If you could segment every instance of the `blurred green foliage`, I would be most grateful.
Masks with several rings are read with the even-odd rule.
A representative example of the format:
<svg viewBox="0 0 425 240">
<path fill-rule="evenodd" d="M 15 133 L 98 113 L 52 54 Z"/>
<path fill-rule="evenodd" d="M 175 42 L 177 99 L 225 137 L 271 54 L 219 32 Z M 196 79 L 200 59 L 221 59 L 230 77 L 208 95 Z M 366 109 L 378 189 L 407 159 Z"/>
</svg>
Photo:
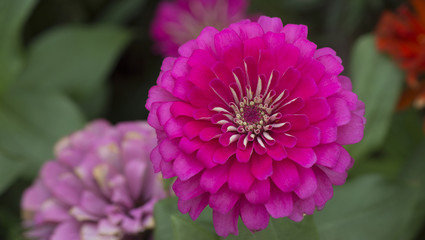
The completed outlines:
<svg viewBox="0 0 425 240">
<path fill-rule="evenodd" d="M 22 192 L 29 185 L 43 163 L 53 157 L 54 143 L 62 137 L 82 127 L 87 121 L 102 117 L 114 122 L 127 120 L 146 119 L 148 113 L 144 107 L 149 87 L 155 84 L 162 58 L 152 52 L 152 43 L 148 34 L 151 19 L 158 0 L 0 0 L 0 239 L 11 240 L 21 239 L 19 203 Z M 352 78 L 355 91 L 366 104 L 367 122 L 364 141 L 348 149 L 356 161 L 346 185 L 335 188 L 334 198 L 328 202 L 324 209 L 300 223 L 295 223 L 285 219 L 272 220 L 269 227 L 264 231 L 253 234 L 240 224 L 240 237 L 229 236 L 229 239 L 319 239 L 323 240 L 344 239 L 390 239 L 417 240 L 424 239 L 425 199 L 425 174 L 425 139 L 421 129 L 423 113 L 411 109 L 395 113 L 394 108 L 403 85 L 403 73 L 386 57 L 376 52 L 372 33 L 381 12 L 398 6 L 403 0 L 251 0 L 250 12 L 281 17 L 285 23 L 299 23 L 309 25 L 309 37 L 321 47 L 328 46 L 334 48 L 344 61 L 345 74 Z M 156 224 L 155 239 L 218 239 L 212 226 L 211 210 L 204 211 L 197 221 L 191 221 L 189 217 L 178 212 L 175 198 L 169 198 L 158 204 L 155 212 Z"/>
</svg>

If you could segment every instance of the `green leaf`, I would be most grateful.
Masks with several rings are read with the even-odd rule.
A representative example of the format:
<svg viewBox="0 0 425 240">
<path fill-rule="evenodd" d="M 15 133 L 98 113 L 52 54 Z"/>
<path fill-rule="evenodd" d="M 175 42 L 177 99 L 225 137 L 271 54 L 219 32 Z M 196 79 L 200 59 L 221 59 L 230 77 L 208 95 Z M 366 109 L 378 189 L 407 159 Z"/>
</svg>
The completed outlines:
<svg viewBox="0 0 425 240">
<path fill-rule="evenodd" d="M 171 215 L 171 219 L 173 228 L 174 239 L 177 240 L 195 239 L 204 240 L 218 240 L 219 238 L 214 231 L 203 225 L 197 222 L 187 218 L 187 216 L 180 214 Z"/>
<path fill-rule="evenodd" d="M 344 186 L 336 187 L 333 199 L 330 200 L 322 211 L 315 214 L 315 220 L 322 240 L 356 240 L 360 239 L 365 240 L 404 240 L 411 239 L 416 233 L 411 227 L 411 220 L 417 218 L 418 202 L 418 190 L 405 183 L 390 181 L 377 175 L 369 175 L 353 180 Z"/>
<path fill-rule="evenodd" d="M 417 130 L 422 128 L 423 118 L 417 110 L 413 109 L 407 109 L 409 110 L 400 111 L 395 113 L 391 121 L 391 125 L 382 147 L 372 155 L 356 163 L 350 171 L 350 175 L 361 175 L 367 173 L 379 173 L 389 177 L 395 178 L 399 175 L 400 169 L 411 155 L 411 154 L 417 147 L 425 137 L 422 131 Z"/>
<path fill-rule="evenodd" d="M 425 139 L 417 147 L 411 156 L 408 160 L 405 166 L 401 172 L 400 177 L 405 181 L 409 188 L 411 195 L 416 196 L 417 198 L 409 212 L 404 215 L 410 214 L 404 223 L 405 233 L 407 237 L 405 239 L 413 238 L 423 225 L 425 221 L 425 208 L 423 207 L 425 204 L 425 176 L 424 172 L 425 168 L 425 163 L 424 159 L 425 153 Z"/>
<path fill-rule="evenodd" d="M 96 25 L 91 27 L 75 26 L 68 26 L 59 28 L 51 31 L 37 39 L 31 44 L 28 57 L 28 63 L 15 87 L 17 88 L 32 89 L 51 90 L 55 91 L 59 90 L 65 92 L 87 108 L 88 113 L 93 112 L 93 105 L 101 107 L 103 103 L 99 103 L 99 99 L 105 99 L 104 91 L 106 90 L 102 85 L 107 77 L 116 61 L 118 56 L 130 39 L 130 33 L 118 27 Z"/>
<path fill-rule="evenodd" d="M 155 206 L 154 214 L 156 225 L 154 233 L 154 238 L 157 240 L 182 239 L 197 239 L 203 235 L 210 238 L 204 238 L 209 239 L 213 238 L 211 239 L 218 239 L 212 224 L 212 213 L 211 209 L 207 207 L 201 214 L 196 221 L 191 220 L 189 216 L 181 214 L 177 206 L 177 196 L 160 200 Z M 180 230 L 171 231 L 171 229 L 178 229 Z M 184 238 L 190 235 L 193 237 Z M 194 237 L 195 235 L 199 235 L 198 237 Z"/>
<path fill-rule="evenodd" d="M 120 24 L 127 22 L 130 18 L 135 16 L 142 11 L 142 8 L 146 2 L 146 0 L 123 0 L 119 1 L 116 1 L 111 3 L 110 5 L 103 13 L 100 17 L 98 21 L 102 22 Z"/>
<path fill-rule="evenodd" d="M 0 153 L 0 195 L 5 191 L 10 184 L 12 184 L 15 179 L 20 175 L 22 171 L 25 167 L 25 165 L 23 162 L 10 160 L 5 156 Z"/>
<path fill-rule="evenodd" d="M 167 198 L 160 201 L 155 204 L 154 213 L 155 222 L 154 239 L 159 240 L 168 240 L 173 239 L 172 222 L 171 215 L 178 212 L 177 204 L 177 200 L 176 196 L 171 198 Z"/>
<path fill-rule="evenodd" d="M 239 231 L 239 235 L 237 236 L 230 235 L 227 239 L 232 240 L 240 239 L 253 240 L 263 240 L 261 239 L 274 240 L 318 240 L 319 236 L 312 215 L 308 216 L 305 216 L 304 220 L 298 223 L 286 218 L 275 219 L 271 218 L 269 224 L 267 228 L 261 231 L 255 233 L 251 233 L 244 225 L 241 220 L 238 225 Z"/>
<path fill-rule="evenodd" d="M 0 0 L 0 31 L 1 35 L 0 40 L 0 92 L 2 92 L 9 82 L 13 81 L 19 72 L 22 66 L 21 46 L 20 37 L 22 27 L 29 14 L 37 1 L 35 0 Z"/>
<path fill-rule="evenodd" d="M 403 74 L 392 61 L 377 52 L 373 35 L 367 35 L 360 38 L 354 46 L 351 69 L 353 84 L 353 91 L 358 94 L 360 100 L 364 101 L 366 108 L 365 116 L 367 120 L 364 138 L 360 143 L 353 145 L 347 148 L 356 160 L 375 150 L 381 146 L 385 139 L 393 112 L 400 93 L 403 80 Z"/>
<path fill-rule="evenodd" d="M 54 145 L 60 138 L 82 127 L 84 123 L 84 119 L 80 111 L 73 102 L 66 97 L 57 93 L 47 92 L 29 92 L 18 91 L 14 92 L 9 92 L 0 99 L 0 152 L 6 156 L 12 161 L 21 162 L 26 165 L 25 175 L 32 176 L 42 163 L 52 158 Z M 7 167 L 1 162 L 0 168 Z"/>
</svg>

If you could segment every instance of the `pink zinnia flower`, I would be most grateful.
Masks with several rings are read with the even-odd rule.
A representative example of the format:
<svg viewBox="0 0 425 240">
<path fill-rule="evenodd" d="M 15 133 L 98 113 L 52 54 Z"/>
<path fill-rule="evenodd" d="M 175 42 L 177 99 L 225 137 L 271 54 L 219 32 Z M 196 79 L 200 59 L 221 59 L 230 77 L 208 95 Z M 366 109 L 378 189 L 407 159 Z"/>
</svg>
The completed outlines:
<svg viewBox="0 0 425 240">
<path fill-rule="evenodd" d="M 134 239 L 134 237 L 141 237 L 144 232 L 152 229 L 154 225 L 153 216 L 153 206 L 157 201 L 165 196 L 160 179 L 153 173 L 148 155 L 154 146 L 155 132 L 144 122 L 122 123 L 113 128 L 107 122 L 99 120 L 94 122 L 81 131 L 75 133 L 59 142 L 56 146 L 55 151 L 56 159 L 48 162 L 42 167 L 39 177 L 31 187 L 25 191 L 22 201 L 24 224 L 30 230 L 25 234 L 32 239 L 55 240 L 73 239 L 77 240 L 106 239 Z"/>
<path fill-rule="evenodd" d="M 248 0 L 177 0 L 173 1 L 164 1 L 159 4 L 151 28 L 151 37 L 155 40 L 157 51 L 166 56 L 178 56 L 177 51 L 180 45 L 190 40 L 195 39 L 204 28 L 208 26 L 212 26 L 220 30 L 237 21 L 246 18 L 246 11 L 248 4 Z"/>
<path fill-rule="evenodd" d="M 352 91 L 350 78 L 338 75 L 344 70 L 340 59 L 331 48 L 317 49 L 315 44 L 307 40 L 307 26 L 290 24 L 283 26 L 279 18 L 260 17 L 257 23 L 246 20 L 236 23 L 221 31 L 211 27 L 205 28 L 197 39 L 188 42 L 179 48 L 179 58 L 165 58 L 156 86 L 151 88 L 146 106 L 150 111 L 148 121 L 157 131 L 158 145 L 150 155 L 156 172 L 161 171 L 166 178 L 178 176 L 173 188 L 179 199 L 178 205 L 181 212 L 188 213 L 194 220 L 208 204 L 213 210 L 213 221 L 218 235 L 238 234 L 237 224 L 239 216 L 250 230 L 255 231 L 266 228 L 270 217 L 279 218 L 288 216 L 292 220 L 301 221 L 304 214 L 312 214 L 316 208 L 321 210 L 333 194 L 332 185 L 339 185 L 345 182 L 347 175 L 346 171 L 352 166 L 353 160 L 342 145 L 357 143 L 362 139 L 365 121 L 364 116 L 364 105 Z"/>
</svg>

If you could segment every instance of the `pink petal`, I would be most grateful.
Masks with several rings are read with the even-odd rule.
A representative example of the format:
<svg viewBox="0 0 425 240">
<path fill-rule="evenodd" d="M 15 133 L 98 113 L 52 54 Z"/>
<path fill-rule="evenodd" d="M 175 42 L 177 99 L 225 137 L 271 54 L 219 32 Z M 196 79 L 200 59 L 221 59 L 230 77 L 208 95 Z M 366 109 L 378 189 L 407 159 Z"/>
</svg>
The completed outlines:
<svg viewBox="0 0 425 240">
<path fill-rule="evenodd" d="M 320 129 L 320 141 L 322 144 L 326 144 L 331 143 L 336 141 L 337 137 L 337 127 L 335 121 L 331 118 L 327 118 L 314 124 L 312 125 Z"/>
<path fill-rule="evenodd" d="M 198 48 L 196 40 L 190 40 L 180 46 L 178 49 L 178 52 L 181 56 L 186 57 L 190 57 L 192 54 L 194 50 Z"/>
<path fill-rule="evenodd" d="M 244 46 L 244 56 L 247 57 L 249 56 L 258 61 L 259 56 L 262 49 L 265 49 L 265 45 L 263 39 L 259 37 L 251 39 L 248 39 L 243 42 Z"/>
<path fill-rule="evenodd" d="M 312 98 L 305 102 L 305 105 L 301 112 L 307 115 L 311 123 L 317 122 L 329 116 L 329 115 L 331 111 L 330 107 L 326 99 L 324 98 Z"/>
<path fill-rule="evenodd" d="M 259 74 L 263 74 L 267 76 L 269 76 L 271 72 L 275 69 L 277 68 L 276 63 L 274 60 L 274 55 L 272 51 L 268 49 L 264 49 L 260 51 L 260 57 L 258 61 L 258 72 Z"/>
<path fill-rule="evenodd" d="M 183 126 L 189 121 L 185 118 L 181 117 L 177 118 L 172 118 L 168 120 L 164 126 L 164 129 L 167 134 L 169 138 L 173 138 L 182 137 L 183 135 Z"/>
<path fill-rule="evenodd" d="M 170 107 L 171 114 L 175 117 L 180 116 L 184 116 L 193 117 L 193 114 L 195 110 L 195 108 L 191 105 L 184 102 L 173 102 L 171 108 Z"/>
<path fill-rule="evenodd" d="M 214 37 L 219 31 L 213 27 L 207 26 L 209 27 L 204 28 L 201 32 L 196 40 L 200 49 L 203 49 L 208 51 L 212 53 L 215 53 L 214 41 Z"/>
<path fill-rule="evenodd" d="M 223 133 L 219 127 L 207 127 L 209 128 L 205 128 L 200 131 L 200 135 L 199 135 L 201 140 L 206 141 L 206 142 L 211 140 L 215 138 L 217 138 Z"/>
<path fill-rule="evenodd" d="M 287 160 L 282 160 L 284 161 L 274 162 L 273 165 L 273 174 L 271 177 L 273 181 L 279 189 L 283 191 L 284 192 L 290 192 L 292 191 L 300 185 L 300 181 L 298 171 L 295 164 Z"/>
<path fill-rule="evenodd" d="M 228 146 L 235 140 L 231 139 L 236 137 L 236 142 L 240 136 L 240 135 L 234 132 L 224 132 L 219 138 L 219 143 L 224 146 Z"/>
<path fill-rule="evenodd" d="M 252 231 L 258 231 L 266 228 L 269 222 L 270 215 L 268 213 L 263 204 L 252 204 L 247 201 L 248 200 L 242 200 L 241 203 L 240 208 L 240 212 L 242 220 L 248 229 Z"/>
<path fill-rule="evenodd" d="M 259 144 L 258 139 L 253 141 L 253 145 L 255 153 L 259 154 L 260 155 L 264 155 L 267 151 L 267 149 Z"/>
<path fill-rule="evenodd" d="M 283 90 L 287 90 L 292 91 L 298 84 L 300 80 L 301 74 L 298 70 L 292 67 L 291 67 L 287 69 L 287 70 L 279 80 L 279 84 L 277 85 L 276 86 L 276 92 L 279 93 L 283 91 Z"/>
<path fill-rule="evenodd" d="M 338 79 L 338 77 L 334 76 L 325 76 L 327 77 L 323 77 L 318 84 L 319 92 L 320 96 L 325 97 L 327 97 L 336 93 L 341 89 L 341 85 Z"/>
<path fill-rule="evenodd" d="M 156 102 L 170 102 L 179 100 L 172 95 L 172 94 L 161 87 L 157 86 L 154 86 L 149 90 L 148 99 L 146 103 L 146 107 L 149 111 L 151 109 L 151 105 Z"/>
<path fill-rule="evenodd" d="M 198 150 L 196 154 L 196 158 L 207 168 L 211 168 L 217 165 L 217 163 L 213 162 L 214 151 L 221 146 L 219 144 L 207 143 L 206 143 Z"/>
<path fill-rule="evenodd" d="M 338 127 L 338 133 L 337 142 L 342 145 L 353 144 L 358 142 L 363 138 L 364 130 L 364 123 L 363 119 L 355 114 L 352 114 L 352 116 L 351 120 L 348 124 Z"/>
<path fill-rule="evenodd" d="M 155 172 L 156 173 L 160 171 L 160 167 L 162 160 L 163 162 L 162 157 L 159 151 L 159 145 L 152 150 L 150 157 L 152 164 L 153 168 Z"/>
<path fill-rule="evenodd" d="M 307 38 L 307 34 L 308 30 L 307 26 L 302 25 L 288 24 L 283 27 L 283 32 L 285 33 L 286 37 L 286 42 L 291 43 L 293 43 L 300 38 Z"/>
<path fill-rule="evenodd" d="M 66 221 L 72 219 L 72 218 L 69 214 L 69 207 L 64 204 L 58 200 L 54 199 L 49 199 L 42 204 L 34 220 L 35 224 L 54 222 L 58 223 Z"/>
<path fill-rule="evenodd" d="M 150 171 L 150 164 L 147 163 L 149 162 L 144 162 L 137 159 L 135 159 L 126 164 L 125 169 L 124 168 L 126 178 L 129 184 L 128 185 L 131 195 L 133 199 L 137 199 L 139 198 L 142 191 L 143 181 L 144 175 L 145 177 L 145 172 Z"/>
<path fill-rule="evenodd" d="M 209 51 L 204 50 L 200 49 L 196 49 L 190 57 L 187 63 L 189 67 L 196 67 L 200 65 L 211 66 L 215 64 L 217 60 L 215 58 Z"/>
<path fill-rule="evenodd" d="M 253 152 L 253 144 L 248 143 L 247 148 L 243 150 L 242 151 L 239 147 L 236 151 L 236 157 L 239 162 L 248 162 L 251 158 L 251 156 Z"/>
<path fill-rule="evenodd" d="M 288 154 L 288 158 L 292 160 L 297 163 L 303 167 L 308 168 L 315 164 L 317 160 L 317 157 L 314 151 L 310 148 L 293 148 L 291 149 L 287 149 Z"/>
<path fill-rule="evenodd" d="M 180 153 L 180 149 L 178 147 L 178 143 L 179 139 L 173 139 L 165 138 L 164 140 L 159 143 L 159 151 L 164 161 L 171 161 L 175 159 Z"/>
<path fill-rule="evenodd" d="M 185 200 L 179 199 L 178 202 L 178 209 L 184 214 L 188 213 L 189 211 L 189 214 L 192 219 L 192 220 L 196 220 L 204 209 L 208 204 L 209 200 L 209 194 L 205 193 L 195 198 L 193 198 L 189 200 Z"/>
<path fill-rule="evenodd" d="M 148 116 L 147 121 L 149 125 L 156 129 L 160 129 L 163 130 L 163 126 L 160 123 L 158 117 L 158 112 L 157 114 L 158 109 L 161 105 L 161 103 L 158 103 L 156 102 L 152 104 L 150 108 L 150 112 Z"/>
<path fill-rule="evenodd" d="M 54 231 L 50 239 L 53 240 L 60 240 L 69 239 L 76 240 L 80 240 L 80 228 L 79 224 L 73 221 L 68 221 L 61 223 Z"/>
<path fill-rule="evenodd" d="M 223 185 L 221 189 L 216 193 L 211 195 L 209 200 L 209 204 L 212 209 L 220 213 L 225 214 L 232 210 L 240 197 L 240 194 L 236 193 L 233 191 L 229 190 L 228 186 L 227 185 Z"/>
<path fill-rule="evenodd" d="M 229 188 L 233 191 L 241 193 L 244 193 L 248 191 L 255 179 L 250 170 L 251 164 L 247 163 L 241 163 L 237 161 L 234 161 L 232 165 L 231 165 L 228 182 L 229 186 Z"/>
<path fill-rule="evenodd" d="M 215 230 L 218 235 L 223 237 L 227 237 L 229 234 L 238 235 L 238 227 L 239 209 L 234 209 L 225 214 L 220 213 L 217 211 L 213 211 L 213 222 Z"/>
<path fill-rule="evenodd" d="M 318 166 L 327 176 L 332 184 L 335 185 L 343 185 L 346 181 L 348 175 L 347 172 L 337 172 L 333 170 L 323 166 Z"/>
<path fill-rule="evenodd" d="M 288 216 L 292 211 L 293 207 L 292 193 L 286 193 L 282 192 L 278 189 L 276 187 L 272 187 L 271 189 L 269 201 L 265 204 L 265 206 L 269 214 L 274 218 L 280 218 Z"/>
<path fill-rule="evenodd" d="M 316 176 L 317 180 L 317 189 L 314 195 L 313 194 L 314 200 L 315 202 L 318 207 L 319 210 L 322 209 L 326 202 L 332 198 L 333 194 L 333 190 L 331 182 L 330 182 L 328 177 L 319 169 L 318 168 L 314 168 L 314 172 Z"/>
<path fill-rule="evenodd" d="M 336 54 L 335 50 L 332 50 L 334 49 L 327 47 L 323 47 L 325 48 L 321 48 L 317 49 L 314 55 L 314 58 L 316 58 L 326 55 L 331 55 L 336 56 Z"/>
<path fill-rule="evenodd" d="M 297 167 L 299 174 L 300 179 L 300 183 L 299 187 L 294 190 L 298 197 L 302 199 L 306 199 L 314 194 L 317 188 L 317 184 L 316 177 L 312 169 L 310 168 L 304 168 L 299 166 Z"/>
<path fill-rule="evenodd" d="M 309 60 L 312 58 L 317 47 L 317 45 L 307 39 L 303 38 L 300 38 L 293 43 L 295 47 L 297 47 L 300 51 L 300 56 Z M 311 70 L 313 70 L 312 68 Z"/>
<path fill-rule="evenodd" d="M 346 172 L 348 169 L 352 167 L 353 161 L 352 157 L 351 157 L 347 151 L 347 150 L 340 146 L 339 158 L 338 159 L 336 164 L 332 169 L 332 170 L 337 172 L 342 173 Z"/>
<path fill-rule="evenodd" d="M 179 178 L 177 178 L 172 187 L 177 196 L 183 200 L 188 200 L 196 197 L 204 193 L 205 192 L 200 186 L 200 174 L 197 174 L 199 175 L 193 177 L 186 181 L 183 181 Z"/>
<path fill-rule="evenodd" d="M 236 32 L 239 33 L 240 38 L 243 40 L 255 38 L 260 36 L 264 35 L 264 32 L 262 28 L 258 23 L 254 22 L 246 22 L 248 23 L 240 24 L 233 24 L 228 27 L 232 29 Z"/>
<path fill-rule="evenodd" d="M 182 137 L 180 140 L 178 147 L 186 153 L 189 154 L 193 153 L 197 150 L 200 149 L 203 145 L 203 141 L 202 141 L 198 138 L 189 139 L 185 137 Z"/>
<path fill-rule="evenodd" d="M 317 164 L 327 167 L 333 168 L 336 165 L 340 155 L 341 146 L 335 143 L 331 143 L 329 144 L 323 144 L 314 148 L 314 152 L 316 153 L 317 159 Z"/>
<path fill-rule="evenodd" d="M 262 204 L 267 203 L 270 197 L 270 182 L 269 180 L 259 181 L 256 180 L 249 191 L 245 194 L 246 199 L 251 203 L 254 204 Z"/>
<path fill-rule="evenodd" d="M 284 105 L 281 107 L 280 112 L 283 114 L 291 114 L 296 113 L 304 107 L 304 100 L 301 98 L 295 98 L 288 102 Z"/>
<path fill-rule="evenodd" d="M 218 166 L 208 169 L 205 170 L 202 174 L 202 176 L 200 182 L 200 186 L 205 190 L 211 193 L 216 193 L 223 185 L 223 184 L 227 182 L 229 169 L 227 165 L 218 165 Z"/>
<path fill-rule="evenodd" d="M 303 129 L 309 126 L 309 120 L 307 116 L 303 114 L 285 114 L 281 119 L 282 122 L 289 122 L 291 125 L 291 130 L 298 130 Z"/>
<path fill-rule="evenodd" d="M 257 20 L 258 24 L 260 24 L 264 31 L 264 33 L 271 32 L 279 33 L 280 32 L 283 30 L 283 25 L 281 19 L 276 17 L 272 18 L 266 16 L 262 16 Z"/>
<path fill-rule="evenodd" d="M 301 147 L 312 147 L 316 146 L 320 144 L 320 132 L 319 128 L 311 126 L 307 128 L 302 130 L 290 132 L 292 133 L 290 134 L 297 138 L 297 142 L 296 146 Z"/>
<path fill-rule="evenodd" d="M 346 101 L 340 98 L 329 97 L 328 100 L 334 120 L 337 126 L 339 126 L 347 124 L 351 119 L 351 113 L 347 105 Z"/>
<path fill-rule="evenodd" d="M 282 134 L 278 133 L 274 133 L 273 132 L 272 137 L 277 140 L 276 141 L 282 145 L 287 148 L 292 148 L 296 145 L 297 139 L 293 136 L 289 134 L 286 133 Z"/>
<path fill-rule="evenodd" d="M 175 86 L 178 81 L 182 78 L 186 76 L 189 72 L 188 59 L 186 58 L 177 58 L 175 62 L 173 67 L 170 72 L 171 72 L 171 76 L 175 79 L 177 79 L 177 81 L 173 83 L 170 83 L 174 86 L 171 88 L 166 90 L 168 90 L 174 93 Z"/>
<path fill-rule="evenodd" d="M 336 75 L 340 74 L 344 69 L 339 58 L 333 55 L 322 55 L 324 56 L 317 57 L 317 60 L 322 63 L 325 67 L 327 72 L 331 74 Z"/>
<path fill-rule="evenodd" d="M 271 176 L 273 172 L 273 165 L 272 167 L 273 159 L 266 155 L 259 156 L 261 155 L 254 154 L 251 159 L 252 159 L 251 171 L 255 178 L 259 180 L 264 180 Z"/>
<path fill-rule="evenodd" d="M 160 166 L 161 172 L 164 178 L 169 178 L 177 176 L 173 169 L 173 162 L 160 161 Z"/>
<path fill-rule="evenodd" d="M 234 101 L 231 93 L 228 86 L 220 80 L 216 78 L 209 82 L 209 85 L 210 87 L 219 98 L 225 102 L 225 103 Z"/>
<path fill-rule="evenodd" d="M 90 191 L 87 190 L 83 192 L 81 199 L 80 205 L 83 209 L 92 214 L 99 216 L 103 216 L 105 213 L 105 209 L 108 203 L 101 197 L 94 193 Z"/>
<path fill-rule="evenodd" d="M 217 148 L 215 152 L 214 151 L 213 162 L 220 164 L 223 164 L 227 162 L 229 158 L 235 154 L 236 152 L 236 145 L 235 143 L 227 147 L 221 147 Z"/>
<path fill-rule="evenodd" d="M 218 56 L 223 56 L 223 55 L 226 51 L 227 50 L 231 48 L 242 49 L 242 42 L 240 38 L 236 33 L 235 31 L 229 29 L 225 29 L 214 36 L 214 40 L 215 48 L 217 52 Z"/>
<path fill-rule="evenodd" d="M 204 166 L 196 159 L 194 155 L 189 155 L 182 153 L 175 159 L 175 160 L 173 164 L 173 170 L 182 181 L 185 181 L 189 179 L 200 172 L 200 171 L 204 169 Z"/>
<path fill-rule="evenodd" d="M 275 144 L 271 146 L 267 146 L 267 154 L 272 158 L 275 160 L 279 161 L 287 157 L 287 154 L 285 148 L 280 144 Z"/>
<path fill-rule="evenodd" d="M 44 185 L 41 180 L 36 180 L 36 181 L 31 187 L 26 190 L 25 191 L 23 195 L 21 204 L 21 208 L 25 210 L 31 210 L 36 211 L 34 210 L 38 210 L 42 203 L 46 201 L 51 195 L 47 188 Z"/>
<path fill-rule="evenodd" d="M 211 127 L 211 123 L 207 121 L 203 121 L 195 120 L 194 121 L 190 121 L 186 123 L 183 127 L 183 131 L 185 136 L 190 139 L 192 139 L 195 137 L 199 136 L 200 132 L 204 129 L 210 127 Z"/>
<path fill-rule="evenodd" d="M 300 56 L 300 49 L 299 49 L 295 46 L 291 44 L 284 44 L 279 48 L 275 50 L 277 57 L 276 55 L 276 59 L 278 66 L 275 68 L 281 73 L 285 73 L 284 76 L 285 81 L 292 79 L 293 83 L 287 83 L 286 87 L 287 86 L 292 86 L 290 85 L 294 86 L 286 89 L 291 90 L 297 85 L 297 84 L 299 80 L 300 76 L 298 71 L 296 71 L 294 76 L 294 71 L 290 74 L 287 72 L 291 69 L 295 70 L 292 68 L 296 66 L 297 66 Z M 283 40 L 282 35 L 284 34 L 279 34 L 280 38 L 280 42 L 284 41 Z M 278 87 L 277 89 L 282 89 Z M 293 77 L 295 78 L 290 78 Z"/>
</svg>

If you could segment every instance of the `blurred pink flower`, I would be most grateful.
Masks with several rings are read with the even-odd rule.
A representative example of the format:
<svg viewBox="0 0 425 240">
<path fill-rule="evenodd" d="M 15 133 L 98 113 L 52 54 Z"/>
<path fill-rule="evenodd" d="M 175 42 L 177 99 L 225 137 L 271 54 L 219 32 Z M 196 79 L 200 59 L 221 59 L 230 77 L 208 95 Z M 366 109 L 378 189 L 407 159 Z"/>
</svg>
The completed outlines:
<svg viewBox="0 0 425 240">
<path fill-rule="evenodd" d="M 165 196 L 159 177 L 153 173 L 148 155 L 154 146 L 155 133 L 145 122 L 131 122 L 119 124 L 115 127 L 110 126 L 106 121 L 98 120 L 87 126 L 84 130 L 74 133 L 70 136 L 61 140 L 56 146 L 55 151 L 56 159 L 48 162 L 42 167 L 39 177 L 31 187 L 25 191 L 21 201 L 25 227 L 30 228 L 26 234 L 30 239 L 42 239 L 61 240 L 68 239 L 83 240 L 102 239 L 106 240 L 119 239 L 133 239 L 154 227 L 153 210 L 154 205 L 157 201 Z"/>
<path fill-rule="evenodd" d="M 202 29 L 208 26 L 212 26 L 220 30 L 232 23 L 240 20 L 246 17 L 246 11 L 248 4 L 248 0 L 178 0 L 174 1 L 162 1 L 158 6 L 151 28 L 151 35 L 155 42 L 157 51 L 166 56 L 177 56 L 178 47 L 182 44 L 198 36 Z"/>
<path fill-rule="evenodd" d="M 344 70 L 340 59 L 331 48 L 317 49 L 315 44 L 307 39 L 307 26 L 290 24 L 283 26 L 279 18 L 260 17 L 257 23 L 246 20 L 233 24 L 220 32 L 212 27 L 205 28 L 197 39 L 188 42 L 179 48 L 179 58 L 165 58 L 156 85 L 151 88 L 146 106 L 150 111 L 148 122 L 157 130 L 158 144 L 151 155 L 155 172 L 161 171 L 166 178 L 178 176 L 173 188 L 179 199 L 178 208 L 195 220 L 208 204 L 213 210 L 213 221 L 218 235 L 238 234 L 237 222 L 239 216 L 251 231 L 261 230 L 267 227 L 270 215 L 274 218 L 288 217 L 295 221 L 301 221 L 304 214 L 312 214 L 316 208 L 322 209 L 333 193 L 332 185 L 341 185 L 346 181 L 347 171 L 352 166 L 353 160 L 342 145 L 357 143 L 362 139 L 365 121 L 364 116 L 364 105 L 352 91 L 350 78 L 338 75 Z"/>
</svg>

